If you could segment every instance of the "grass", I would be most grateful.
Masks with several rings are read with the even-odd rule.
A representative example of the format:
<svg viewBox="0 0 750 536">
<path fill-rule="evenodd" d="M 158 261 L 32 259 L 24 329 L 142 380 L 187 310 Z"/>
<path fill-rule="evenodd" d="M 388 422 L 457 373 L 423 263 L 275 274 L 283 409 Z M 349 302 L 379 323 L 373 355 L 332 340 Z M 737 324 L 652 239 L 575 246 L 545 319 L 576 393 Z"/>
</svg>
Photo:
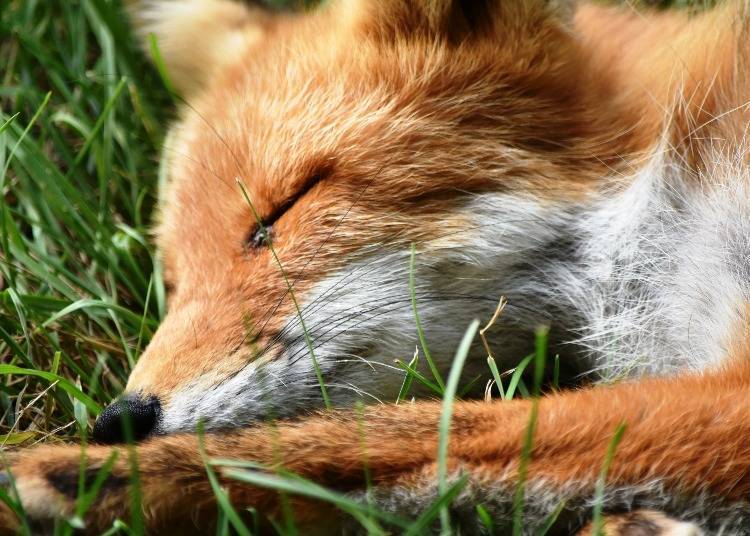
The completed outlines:
<svg viewBox="0 0 750 536">
<path fill-rule="evenodd" d="M 5 0 L 0 13 L 0 112 L 0 364 L 0 449 L 73 439 L 84 440 L 98 412 L 122 391 L 130 370 L 165 313 L 165 289 L 148 231 L 156 200 L 159 149 L 173 109 L 166 73 L 153 68 L 136 48 L 119 2 L 112 0 Z M 445 472 L 451 404 L 459 386 L 452 370 L 446 386 L 431 359 L 418 314 L 412 268 L 412 303 L 422 354 L 433 376 L 429 379 L 416 371 L 420 356 L 399 364 L 406 373 L 398 401 L 406 400 L 415 381 L 445 398 L 440 430 L 441 497 L 416 520 L 399 520 L 290 474 L 266 474 L 250 464 L 206 459 L 207 472 L 223 514 L 218 533 L 251 534 L 220 489 L 213 467 L 221 466 L 239 480 L 331 502 L 357 519 L 370 533 L 384 533 L 384 524 L 414 535 L 437 523 L 450 530 L 446 507 L 465 484 L 465 479 L 449 481 Z M 491 357 L 488 366 L 503 398 L 530 394 L 521 377 L 537 353 L 522 360 L 503 389 L 503 377 Z M 139 519 L 118 521 L 107 534 L 139 534 Z M 98 476 L 93 488 L 80 494 L 79 519 L 91 504 L 101 483 Z M 60 524 L 57 534 L 68 534 L 79 521 L 75 519 Z M 491 528 L 487 512 L 478 504 L 477 514 Z M 466 357 L 468 342 L 458 350 L 457 365 Z M 473 323 L 466 340 L 472 339 L 478 325 Z M 530 456 L 532 433 L 523 449 Z M 0 500 L 13 503 L 0 488 Z M 519 504 L 523 503 L 523 488 L 519 488 Z M 289 534 L 294 528 L 278 528 Z M 419 258 L 412 254 L 412 267 Z"/>
<path fill-rule="evenodd" d="M 164 289 L 149 238 L 148 226 L 155 202 L 158 152 L 171 105 L 157 75 L 136 49 L 118 4 L 102 0 L 58 1 L 12 0 L 0 10 L 0 64 L 5 66 L 0 94 L 0 301 L 0 445 L 27 445 L 77 436 L 76 403 L 83 403 L 88 411 L 88 422 L 122 390 L 129 371 L 165 312 Z"/>
</svg>

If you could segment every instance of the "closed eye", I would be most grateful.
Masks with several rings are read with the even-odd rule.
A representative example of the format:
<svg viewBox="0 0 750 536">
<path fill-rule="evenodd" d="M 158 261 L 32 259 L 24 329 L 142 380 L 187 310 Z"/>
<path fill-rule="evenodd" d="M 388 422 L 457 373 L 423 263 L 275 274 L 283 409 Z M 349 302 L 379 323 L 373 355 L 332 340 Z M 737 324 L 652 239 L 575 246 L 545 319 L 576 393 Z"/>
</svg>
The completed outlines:
<svg viewBox="0 0 750 536">
<path fill-rule="evenodd" d="M 256 249 L 269 244 L 273 237 L 273 227 L 275 223 L 316 185 L 330 174 L 330 169 L 319 170 L 309 176 L 302 186 L 296 193 L 286 200 L 268 216 L 263 218 L 260 222 L 253 226 L 245 242 L 245 247 L 249 249 Z"/>
</svg>

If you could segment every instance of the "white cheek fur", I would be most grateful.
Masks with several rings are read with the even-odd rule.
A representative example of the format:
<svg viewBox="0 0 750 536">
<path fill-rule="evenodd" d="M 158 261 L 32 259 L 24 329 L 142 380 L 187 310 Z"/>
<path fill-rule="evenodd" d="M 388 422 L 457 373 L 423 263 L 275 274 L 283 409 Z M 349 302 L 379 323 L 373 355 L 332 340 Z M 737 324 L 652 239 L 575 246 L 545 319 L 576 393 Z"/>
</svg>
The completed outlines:
<svg viewBox="0 0 750 536">
<path fill-rule="evenodd" d="M 468 197 L 456 213 L 468 223 L 465 231 L 419 245 L 416 260 L 416 293 L 419 312 L 433 358 L 446 373 L 459 340 L 472 318 L 489 319 L 501 295 L 510 302 L 492 338 L 493 347 L 503 367 L 512 367 L 532 347 L 534 327 L 543 323 L 556 328 L 556 340 L 579 371 L 593 371 L 603 380 L 635 375 L 672 373 L 681 369 L 701 370 L 721 363 L 750 294 L 750 178 L 738 163 L 718 159 L 709 182 L 703 177 L 685 176 L 685 171 L 659 151 L 634 177 L 613 184 L 579 204 L 543 202 L 530 195 L 490 193 Z M 393 359 L 409 360 L 418 342 L 410 296 L 408 248 L 384 248 L 371 248 L 344 269 L 327 277 L 303 296 L 303 315 L 333 403 L 340 406 L 356 399 L 393 401 L 403 378 Z M 162 432 L 192 429 L 200 416 L 209 428 L 233 427 L 258 418 L 293 415 L 322 405 L 319 387 L 298 317 L 292 314 L 281 336 L 282 354 L 272 362 L 253 362 L 233 376 L 210 385 L 192 386 L 177 394 L 163 411 Z M 476 343 L 465 376 L 487 372 L 482 347 Z"/>
</svg>

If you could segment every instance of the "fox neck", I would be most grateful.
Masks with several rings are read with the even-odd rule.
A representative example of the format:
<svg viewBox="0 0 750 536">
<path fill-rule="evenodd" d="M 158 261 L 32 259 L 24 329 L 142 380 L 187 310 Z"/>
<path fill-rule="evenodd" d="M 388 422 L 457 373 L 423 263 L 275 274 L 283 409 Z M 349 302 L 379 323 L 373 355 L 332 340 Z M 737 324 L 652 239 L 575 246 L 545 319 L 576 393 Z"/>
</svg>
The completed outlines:
<svg viewBox="0 0 750 536">
<path fill-rule="evenodd" d="M 750 257 L 750 215 L 745 201 L 750 193 L 742 167 L 727 158 L 716 158 L 709 184 L 663 150 L 657 150 L 647 165 L 628 180 L 607 181 L 587 199 L 574 202 L 551 202 L 528 195 L 499 193 L 476 195 L 459 210 L 471 223 L 459 246 L 433 241 L 418 249 L 415 265 L 415 295 L 421 321 L 434 358 L 443 370 L 450 368 L 454 348 L 471 318 L 490 319 L 500 296 L 506 296 L 509 305 L 490 334 L 497 359 L 509 369 L 533 348 L 533 332 L 541 323 L 550 326 L 552 351 L 559 352 L 570 372 L 594 372 L 600 379 L 704 369 L 720 365 L 731 351 L 730 344 L 744 322 L 745 303 L 750 299 L 750 280 L 746 259 Z M 410 251 L 403 249 L 364 258 L 317 285 L 302 313 L 309 328 L 327 326 L 317 339 L 322 362 L 333 363 L 342 355 L 387 367 L 396 358 L 410 358 L 417 342 L 409 285 Z M 307 354 L 297 320 L 292 320 L 285 341 L 295 359 Z M 466 375 L 485 370 L 484 348 L 477 342 Z M 370 369 L 348 378 L 366 391 L 380 382 Z"/>
</svg>

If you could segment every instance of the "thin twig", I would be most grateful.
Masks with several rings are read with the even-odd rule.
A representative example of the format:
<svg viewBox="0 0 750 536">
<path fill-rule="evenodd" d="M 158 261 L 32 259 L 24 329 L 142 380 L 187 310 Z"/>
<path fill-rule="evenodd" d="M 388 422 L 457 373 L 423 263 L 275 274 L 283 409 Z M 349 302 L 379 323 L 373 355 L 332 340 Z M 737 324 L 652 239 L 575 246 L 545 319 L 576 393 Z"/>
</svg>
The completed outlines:
<svg viewBox="0 0 750 536">
<path fill-rule="evenodd" d="M 484 346 L 487 353 L 488 357 L 494 359 L 488 342 L 485 336 L 485 332 L 494 325 L 502 313 L 507 303 L 505 296 L 501 296 L 498 303 L 497 307 L 493 315 L 485 327 L 479 330 L 479 334 Z"/>
</svg>

